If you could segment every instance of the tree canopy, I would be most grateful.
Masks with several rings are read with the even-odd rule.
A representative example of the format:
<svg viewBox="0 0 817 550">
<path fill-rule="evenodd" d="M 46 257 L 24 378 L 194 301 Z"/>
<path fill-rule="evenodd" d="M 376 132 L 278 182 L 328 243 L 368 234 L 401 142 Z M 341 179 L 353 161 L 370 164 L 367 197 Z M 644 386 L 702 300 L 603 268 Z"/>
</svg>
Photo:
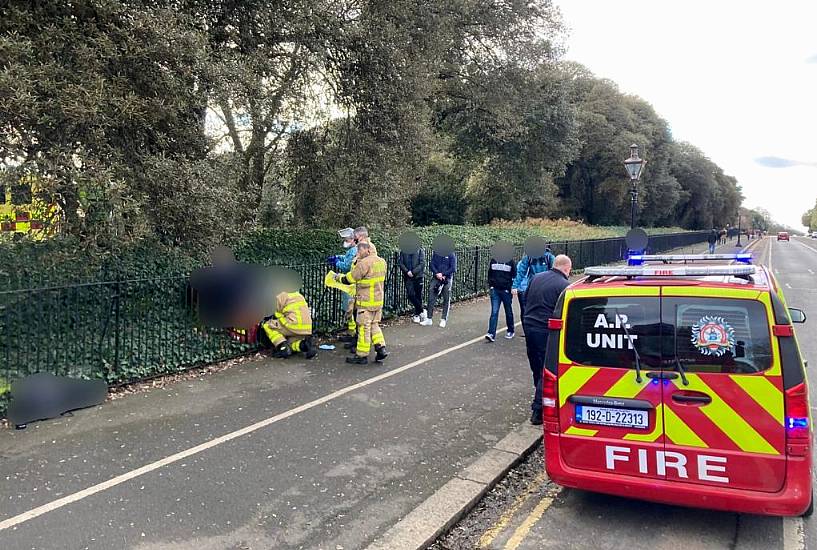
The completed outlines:
<svg viewBox="0 0 817 550">
<path fill-rule="evenodd" d="M 743 197 L 736 181 L 691 144 L 675 142 L 668 125 L 645 100 L 620 92 L 616 85 L 561 57 L 567 37 L 558 12 L 550 0 L 216 0 L 8 0 L 0 18 L 0 172 L 7 186 L 27 175 L 37 177 L 39 199 L 59 205 L 65 234 L 104 245 L 152 236 L 170 245 L 200 248 L 260 227 L 460 223 L 536 217 L 568 217 L 594 224 L 622 224 L 629 218 L 628 182 L 622 164 L 631 143 L 637 143 L 647 163 L 640 185 L 640 224 L 701 229 L 734 221 Z"/>
</svg>

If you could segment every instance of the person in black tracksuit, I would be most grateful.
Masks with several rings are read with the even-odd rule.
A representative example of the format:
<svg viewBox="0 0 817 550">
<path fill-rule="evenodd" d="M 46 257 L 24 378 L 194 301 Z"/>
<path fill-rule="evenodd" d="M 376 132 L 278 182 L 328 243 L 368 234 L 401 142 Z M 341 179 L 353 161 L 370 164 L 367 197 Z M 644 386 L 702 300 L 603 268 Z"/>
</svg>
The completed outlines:
<svg viewBox="0 0 817 550">
<path fill-rule="evenodd" d="M 533 377 L 535 392 L 531 407 L 532 411 L 530 422 L 535 425 L 539 425 L 543 423 L 542 398 L 542 380 L 548 336 L 549 336 L 548 321 L 552 317 L 557 301 L 564 290 L 569 284 L 568 279 L 572 266 L 570 258 L 564 255 L 560 255 L 555 258 L 552 269 L 534 276 L 527 290 L 525 316 L 523 321 L 526 337 L 527 354 Z"/>
<path fill-rule="evenodd" d="M 505 337 L 511 340 L 514 336 L 514 327 L 513 302 L 511 290 L 516 274 L 516 263 L 513 259 L 503 263 L 491 257 L 488 274 L 488 283 L 490 288 L 491 306 L 491 312 L 488 331 L 485 337 L 490 343 L 495 341 L 500 304 L 504 306 L 507 330 Z"/>
<path fill-rule="evenodd" d="M 414 309 L 413 321 L 418 323 L 425 319 L 425 311 L 423 308 L 423 295 L 422 290 L 425 268 L 425 257 L 422 248 L 412 252 L 401 251 L 399 255 L 398 266 L 403 274 L 407 297 Z"/>
</svg>

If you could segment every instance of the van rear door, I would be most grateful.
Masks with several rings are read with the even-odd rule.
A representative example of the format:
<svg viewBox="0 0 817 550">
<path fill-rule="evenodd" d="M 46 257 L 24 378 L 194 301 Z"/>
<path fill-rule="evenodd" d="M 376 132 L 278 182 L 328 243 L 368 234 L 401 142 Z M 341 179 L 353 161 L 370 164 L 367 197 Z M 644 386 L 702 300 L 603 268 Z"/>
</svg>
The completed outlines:
<svg viewBox="0 0 817 550">
<path fill-rule="evenodd" d="M 771 328 L 772 310 L 768 295 L 754 291 L 713 290 L 713 296 L 690 295 L 688 287 L 664 287 L 662 301 L 663 324 L 666 329 L 663 341 L 663 355 L 668 369 L 680 364 L 687 374 L 688 386 L 678 377 L 664 387 L 664 421 L 666 437 L 666 454 L 671 457 L 673 466 L 665 471 L 668 480 L 777 493 L 784 485 L 786 469 L 783 384 L 777 339 L 773 338 Z"/>
<path fill-rule="evenodd" d="M 652 478 L 659 478 L 655 467 L 647 467 L 664 448 L 661 378 L 661 324 L 659 289 L 655 287 L 640 287 L 634 297 L 632 287 L 606 287 L 602 289 L 567 290 L 564 308 L 564 329 L 561 334 L 558 380 L 560 446 L 563 459 L 569 467 Z M 636 370 L 636 350 L 642 372 L 639 382 Z"/>
</svg>

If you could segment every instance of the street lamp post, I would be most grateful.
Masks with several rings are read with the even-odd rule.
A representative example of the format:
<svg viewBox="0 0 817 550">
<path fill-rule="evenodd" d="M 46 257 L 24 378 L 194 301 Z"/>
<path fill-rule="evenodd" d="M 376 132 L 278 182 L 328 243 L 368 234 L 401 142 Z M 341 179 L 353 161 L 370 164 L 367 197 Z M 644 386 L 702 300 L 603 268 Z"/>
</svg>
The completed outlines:
<svg viewBox="0 0 817 550">
<path fill-rule="evenodd" d="M 630 146 L 630 157 L 623 162 L 630 178 L 631 188 L 630 187 L 631 205 L 631 229 L 635 229 L 635 222 L 637 205 L 638 189 L 638 181 L 646 161 L 640 158 L 638 152 L 638 145 L 634 144 Z"/>
</svg>

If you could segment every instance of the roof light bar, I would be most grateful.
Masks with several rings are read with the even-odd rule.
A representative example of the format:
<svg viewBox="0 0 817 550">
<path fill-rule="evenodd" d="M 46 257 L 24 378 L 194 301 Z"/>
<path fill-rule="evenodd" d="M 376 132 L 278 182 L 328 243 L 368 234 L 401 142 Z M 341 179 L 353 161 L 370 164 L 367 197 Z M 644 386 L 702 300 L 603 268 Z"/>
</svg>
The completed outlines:
<svg viewBox="0 0 817 550">
<path fill-rule="evenodd" d="M 715 261 L 731 261 L 746 264 L 752 264 L 752 253 L 737 253 L 735 254 L 700 254 L 678 255 L 642 255 L 638 254 L 629 256 L 629 265 L 634 266 L 642 265 L 647 262 L 661 262 L 665 263 L 676 262 Z"/>
<path fill-rule="evenodd" d="M 605 277 L 692 277 L 715 276 L 729 276 L 746 278 L 756 273 L 756 266 L 746 265 L 706 266 L 633 266 L 591 267 L 585 269 L 585 274 L 592 278 Z"/>
</svg>

